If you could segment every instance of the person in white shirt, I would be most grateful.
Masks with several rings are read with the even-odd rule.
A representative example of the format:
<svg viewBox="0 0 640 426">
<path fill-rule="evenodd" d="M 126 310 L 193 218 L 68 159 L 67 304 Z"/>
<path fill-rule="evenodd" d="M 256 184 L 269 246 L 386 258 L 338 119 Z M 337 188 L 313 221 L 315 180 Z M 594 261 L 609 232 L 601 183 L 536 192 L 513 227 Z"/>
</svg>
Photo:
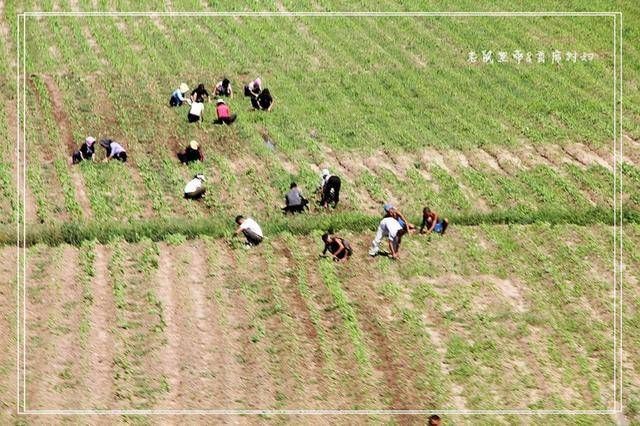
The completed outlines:
<svg viewBox="0 0 640 426">
<path fill-rule="evenodd" d="M 246 244 L 250 246 L 255 246 L 261 243 L 263 239 L 263 234 L 261 228 L 255 220 L 251 218 L 245 218 L 241 215 L 238 215 L 235 219 L 235 223 L 239 225 L 235 232 L 237 234 L 241 233 L 245 236 L 246 240 Z"/>
<path fill-rule="evenodd" d="M 184 199 L 199 199 L 203 197 L 207 189 L 204 187 L 205 177 L 201 174 L 196 174 L 192 180 L 187 183 L 184 189 Z"/>
<path fill-rule="evenodd" d="M 125 149 L 117 142 L 110 139 L 104 139 L 100 141 L 100 145 L 104 148 L 106 152 L 106 156 L 103 162 L 107 162 L 114 159 L 122 162 L 126 162 L 128 157 Z"/>
<path fill-rule="evenodd" d="M 201 121 L 203 119 L 203 115 L 204 105 L 202 102 L 197 102 L 197 101 L 192 103 L 187 117 L 188 118 L 188 122 L 192 123 Z"/>
<path fill-rule="evenodd" d="M 400 242 L 401 232 L 403 228 L 399 222 L 394 217 L 387 216 L 381 220 L 375 237 L 372 243 L 369 253 L 370 256 L 376 256 L 379 252 L 379 246 L 383 238 L 387 236 L 390 252 L 389 257 L 396 259 L 398 258 L 398 253 Z"/>
</svg>

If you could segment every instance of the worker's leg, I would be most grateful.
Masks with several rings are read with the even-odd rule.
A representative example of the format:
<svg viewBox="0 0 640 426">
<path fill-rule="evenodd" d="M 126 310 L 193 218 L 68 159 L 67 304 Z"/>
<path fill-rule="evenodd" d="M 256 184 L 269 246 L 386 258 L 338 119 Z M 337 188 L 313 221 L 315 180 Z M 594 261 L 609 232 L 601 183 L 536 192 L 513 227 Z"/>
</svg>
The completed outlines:
<svg viewBox="0 0 640 426">
<path fill-rule="evenodd" d="M 247 241 L 250 245 L 257 245 L 261 243 L 262 241 L 262 237 L 250 230 L 246 229 L 242 231 Z"/>
<path fill-rule="evenodd" d="M 379 246 L 381 242 L 383 237 L 384 237 L 382 228 L 383 227 L 379 226 L 374 239 L 370 248 L 369 253 L 370 256 L 374 256 L 378 254 L 379 250 Z"/>
</svg>

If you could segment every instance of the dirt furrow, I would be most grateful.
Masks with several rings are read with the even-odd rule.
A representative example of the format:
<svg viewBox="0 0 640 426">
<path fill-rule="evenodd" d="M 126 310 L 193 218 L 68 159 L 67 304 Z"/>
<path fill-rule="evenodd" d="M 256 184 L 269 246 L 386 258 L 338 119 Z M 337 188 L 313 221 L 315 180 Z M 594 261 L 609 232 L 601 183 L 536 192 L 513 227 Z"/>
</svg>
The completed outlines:
<svg viewBox="0 0 640 426">
<path fill-rule="evenodd" d="M 69 154 L 76 150 L 76 144 L 74 143 L 71 128 L 71 124 L 64 109 L 62 93 L 54 80 L 50 75 L 43 74 L 42 77 L 50 97 L 52 104 L 54 117 L 59 126 L 60 131 L 60 135 L 65 143 Z M 69 173 L 74 186 L 76 197 L 84 215 L 90 218 L 92 214 L 91 206 L 87 195 L 85 191 L 85 185 L 82 177 L 79 171 L 75 167 L 71 167 Z"/>
<path fill-rule="evenodd" d="M 183 350 L 188 348 L 183 346 L 184 337 L 179 328 L 180 317 L 185 314 L 178 309 L 179 289 L 175 286 L 176 278 L 174 272 L 174 262 L 173 249 L 163 244 L 159 244 L 159 250 L 158 267 L 155 281 L 157 296 L 161 304 L 163 317 L 165 325 L 164 332 L 166 340 L 159 350 L 160 367 L 168 383 L 168 390 L 157 404 L 159 408 L 165 409 L 174 408 L 184 408 L 179 405 L 184 393 L 182 373 L 183 360 L 181 356 Z"/>
<path fill-rule="evenodd" d="M 0 352 L 0 370 L 3 374 L 0 380 L 0 423 L 14 415 L 15 408 L 16 382 L 15 378 L 16 370 L 16 354 L 15 350 L 16 342 L 15 324 L 16 318 L 16 248 L 9 246 L 0 249 L 0 276 L 5 277 L 3 285 L 0 285 L 0 347 L 5 349 Z"/>
<path fill-rule="evenodd" d="M 94 277 L 92 281 L 92 291 L 93 301 L 91 306 L 90 317 L 91 321 L 87 349 L 89 357 L 87 371 L 86 389 L 88 389 L 85 406 L 86 408 L 105 409 L 113 408 L 114 398 L 113 370 L 114 350 L 115 341 L 113 332 L 113 328 L 116 323 L 116 311 L 113 296 L 112 286 L 109 276 L 108 266 L 110 254 L 105 246 L 96 245 L 96 249 L 94 268 Z"/>
<path fill-rule="evenodd" d="M 28 269 L 30 273 L 27 279 L 27 314 L 25 318 L 27 323 L 27 408 L 76 408 L 84 393 L 81 387 L 83 373 L 78 358 L 79 339 L 78 330 L 81 315 L 80 311 L 82 291 L 76 280 L 77 249 L 71 246 L 63 246 L 58 253 L 47 252 L 40 254 L 48 258 L 44 271 L 39 272 L 36 278 L 32 280 L 34 271 L 33 262 L 29 262 Z"/>
<path fill-rule="evenodd" d="M 179 304 L 182 314 L 180 332 L 186 338 L 182 349 L 185 353 L 183 377 L 187 380 L 184 400 L 180 406 L 197 408 L 210 407 L 232 407 L 233 401 L 225 400 L 224 370 L 226 365 L 220 345 L 220 341 L 223 333 L 223 326 L 220 322 L 220 315 L 214 308 L 215 300 L 207 295 L 209 283 L 207 283 L 207 267 L 205 263 L 206 254 L 202 243 L 187 243 L 180 248 L 178 258 L 183 267 L 178 274 L 175 286 L 179 287 L 178 293 L 182 299 Z"/>
</svg>

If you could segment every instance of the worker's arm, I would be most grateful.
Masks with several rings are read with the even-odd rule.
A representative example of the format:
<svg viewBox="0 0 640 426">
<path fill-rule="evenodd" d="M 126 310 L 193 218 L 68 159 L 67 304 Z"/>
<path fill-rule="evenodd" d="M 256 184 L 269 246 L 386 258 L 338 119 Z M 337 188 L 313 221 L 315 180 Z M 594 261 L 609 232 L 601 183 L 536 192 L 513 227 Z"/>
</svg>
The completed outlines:
<svg viewBox="0 0 640 426">
<path fill-rule="evenodd" d="M 434 213 L 433 216 L 433 220 L 431 226 L 428 230 L 428 232 L 432 232 L 435 227 L 436 223 L 437 225 L 438 218 L 437 214 Z"/>
<path fill-rule="evenodd" d="M 241 226 L 240 226 L 236 229 L 235 234 L 239 234 L 242 233 L 243 230 Z"/>
<path fill-rule="evenodd" d="M 231 86 L 231 84 L 229 84 L 229 98 L 231 98 L 232 100 L 233 96 L 233 90 Z"/>
<path fill-rule="evenodd" d="M 275 99 L 274 101 L 273 99 L 270 105 L 267 110 L 269 112 L 271 111 L 275 103 Z"/>
</svg>

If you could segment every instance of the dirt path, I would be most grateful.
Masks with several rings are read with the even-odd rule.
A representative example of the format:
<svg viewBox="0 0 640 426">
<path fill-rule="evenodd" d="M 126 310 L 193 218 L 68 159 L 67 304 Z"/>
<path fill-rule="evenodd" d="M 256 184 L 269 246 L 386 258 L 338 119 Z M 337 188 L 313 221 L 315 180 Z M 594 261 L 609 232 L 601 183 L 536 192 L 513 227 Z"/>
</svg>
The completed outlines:
<svg viewBox="0 0 640 426">
<path fill-rule="evenodd" d="M 105 246 L 97 245 L 92 286 L 93 301 L 90 316 L 91 322 L 87 349 L 89 354 L 86 388 L 88 389 L 85 407 L 89 408 L 104 409 L 113 408 L 114 395 L 113 372 L 114 348 L 115 341 L 112 328 L 116 325 L 116 312 L 113 297 L 112 285 L 109 278 L 108 265 L 110 254 Z"/>
<path fill-rule="evenodd" d="M 4 283 L 0 287 L 0 347 L 13 349 L 0 351 L 0 370 L 2 374 L 0 378 L 0 425 L 6 420 L 6 424 L 13 423 L 11 417 L 15 414 L 16 354 L 15 350 L 16 342 L 15 330 L 16 300 L 16 248 L 9 246 L 0 249 L 0 276 L 5 277 Z"/>
<path fill-rule="evenodd" d="M 78 401 L 83 401 L 81 384 L 83 373 L 77 360 L 79 343 L 78 328 L 81 316 L 80 310 L 82 291 L 76 280 L 77 249 L 70 246 L 64 246 L 53 253 L 48 249 L 43 253 L 40 262 L 45 262 L 44 273 L 40 272 L 34 277 L 34 261 L 30 261 L 28 267 L 31 273 L 27 278 L 27 358 L 27 408 L 76 408 Z"/>
<path fill-rule="evenodd" d="M 183 363 L 182 377 L 185 389 L 181 406 L 194 408 L 211 407 L 232 407 L 233 401 L 224 400 L 225 385 L 223 376 L 226 365 L 219 342 L 223 331 L 219 313 L 213 308 L 214 300 L 207 297 L 207 274 L 206 255 L 203 251 L 205 246 L 200 242 L 190 242 L 181 246 L 175 256 L 180 265 L 174 285 L 180 288 L 178 306 L 181 312 L 179 324 L 180 332 L 184 339 L 182 347 Z M 175 249 L 167 247 L 170 251 Z"/>
<path fill-rule="evenodd" d="M 43 74 L 42 77 L 50 97 L 52 104 L 54 117 L 59 126 L 61 136 L 67 147 L 67 152 L 70 153 L 76 151 L 76 145 L 73 139 L 71 128 L 71 124 L 64 109 L 62 93 L 53 79 L 51 75 Z M 87 218 L 91 218 L 92 214 L 91 206 L 87 195 L 85 191 L 85 187 L 83 179 L 79 171 L 75 167 L 70 167 L 69 173 L 73 183 L 77 200 L 82 210 L 82 214 Z"/>
<path fill-rule="evenodd" d="M 165 326 L 166 343 L 159 350 L 160 368 L 167 379 L 169 389 L 163 396 L 162 400 L 158 402 L 158 407 L 163 409 L 176 408 L 181 408 L 179 399 L 183 394 L 181 349 L 182 351 L 183 337 L 178 326 L 179 317 L 183 314 L 177 310 L 178 293 L 175 285 L 174 260 L 172 250 L 163 244 L 159 244 L 159 251 L 158 268 L 155 282 L 156 286 L 157 296 L 161 304 Z"/>
</svg>

